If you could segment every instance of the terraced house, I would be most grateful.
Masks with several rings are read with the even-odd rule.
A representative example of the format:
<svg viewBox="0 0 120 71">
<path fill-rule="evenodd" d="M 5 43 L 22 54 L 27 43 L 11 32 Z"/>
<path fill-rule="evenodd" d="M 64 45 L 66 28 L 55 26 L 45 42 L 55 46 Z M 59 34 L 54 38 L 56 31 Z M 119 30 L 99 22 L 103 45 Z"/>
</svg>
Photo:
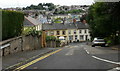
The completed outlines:
<svg viewBox="0 0 120 71">
<path fill-rule="evenodd" d="M 84 41 L 90 40 L 89 26 L 90 25 L 79 22 L 75 22 L 77 23 L 63 23 L 65 24 L 61 23 L 57 23 L 47 24 L 42 24 L 42 30 L 45 30 L 46 34 L 50 36 L 51 35 L 55 36 L 57 38 L 62 37 L 60 36 L 64 37 L 66 42 L 82 41 Z"/>
</svg>

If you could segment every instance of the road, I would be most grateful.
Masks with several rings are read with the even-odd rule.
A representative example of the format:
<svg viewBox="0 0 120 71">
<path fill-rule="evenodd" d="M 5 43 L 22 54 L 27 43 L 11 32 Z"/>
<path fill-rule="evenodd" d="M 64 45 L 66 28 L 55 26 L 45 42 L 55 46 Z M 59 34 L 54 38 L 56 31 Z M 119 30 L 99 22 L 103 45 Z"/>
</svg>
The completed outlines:
<svg viewBox="0 0 120 71">
<path fill-rule="evenodd" d="M 87 45 L 84 43 L 74 43 L 70 44 L 55 52 L 50 54 L 51 55 L 47 55 L 44 57 L 40 58 L 40 57 L 35 60 L 32 62 L 21 66 L 21 67 L 15 69 L 23 68 L 21 69 L 105 69 L 109 70 L 114 68 L 116 67 L 118 67 L 116 66 L 120 64 L 119 58 L 118 60 L 118 56 L 119 52 L 115 50 L 112 50 L 106 47 L 92 47 L 88 45 Z"/>
</svg>

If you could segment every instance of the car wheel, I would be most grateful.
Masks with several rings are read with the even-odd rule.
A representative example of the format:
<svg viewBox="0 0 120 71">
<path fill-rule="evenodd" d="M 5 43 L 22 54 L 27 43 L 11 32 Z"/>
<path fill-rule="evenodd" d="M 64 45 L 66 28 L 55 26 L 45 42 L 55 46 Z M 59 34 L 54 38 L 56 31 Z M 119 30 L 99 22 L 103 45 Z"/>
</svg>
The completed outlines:
<svg viewBox="0 0 120 71">
<path fill-rule="evenodd" d="M 105 45 L 100 46 L 103 47 L 105 47 Z"/>
<path fill-rule="evenodd" d="M 95 47 L 93 44 L 92 47 Z"/>
</svg>

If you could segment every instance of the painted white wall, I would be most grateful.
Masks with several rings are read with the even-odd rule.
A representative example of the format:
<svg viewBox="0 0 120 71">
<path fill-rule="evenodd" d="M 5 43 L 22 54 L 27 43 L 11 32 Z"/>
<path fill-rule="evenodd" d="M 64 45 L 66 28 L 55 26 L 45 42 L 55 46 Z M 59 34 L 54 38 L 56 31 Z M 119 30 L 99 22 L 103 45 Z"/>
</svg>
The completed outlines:
<svg viewBox="0 0 120 71">
<path fill-rule="evenodd" d="M 40 25 L 36 25 L 36 30 L 38 31 L 42 30 L 42 24 L 38 24 Z"/>
<path fill-rule="evenodd" d="M 72 42 L 75 41 L 76 41 L 75 37 L 77 34 L 77 40 L 81 41 L 86 41 L 86 36 L 87 34 L 87 39 L 91 40 L 90 39 L 90 36 L 89 29 L 73 29 L 68 29 L 68 31 L 71 31 L 71 34 L 68 33 L 68 40 L 70 40 L 69 36 L 73 36 L 73 38 Z M 80 35 L 83 35 L 83 40 L 80 39 Z M 76 30 L 76 34 L 75 35 L 74 32 Z M 80 30 L 81 30 L 81 34 L 80 31 Z M 86 30 L 86 34 L 85 31 L 85 30 Z"/>
<path fill-rule="evenodd" d="M 89 29 L 67 29 L 67 30 L 64 30 L 65 31 L 66 31 L 66 34 L 64 35 L 62 33 L 63 30 L 51 30 L 52 31 L 49 30 L 48 32 L 47 30 L 47 35 L 49 35 L 50 37 L 51 33 L 51 32 L 55 32 L 54 33 L 53 35 L 57 38 L 59 37 L 57 36 L 66 36 L 66 41 L 68 41 L 69 43 L 70 39 L 69 36 L 74 36 L 71 38 L 73 38 L 72 42 L 75 41 L 79 40 L 80 41 L 88 41 L 86 39 L 86 35 L 88 35 L 87 38 L 88 39 L 90 40 L 90 36 Z M 83 35 L 83 40 L 80 39 L 80 35 Z M 57 35 L 57 31 L 61 32 L 59 33 L 61 34 Z M 77 40 L 75 39 L 75 35 L 77 35 Z M 74 34 L 74 31 L 76 30 L 76 34 Z M 69 35 L 69 31 L 71 31 L 70 33 Z M 80 30 L 81 30 L 81 34 L 80 31 Z M 85 31 L 85 30 L 86 30 L 86 34 Z"/>
</svg>

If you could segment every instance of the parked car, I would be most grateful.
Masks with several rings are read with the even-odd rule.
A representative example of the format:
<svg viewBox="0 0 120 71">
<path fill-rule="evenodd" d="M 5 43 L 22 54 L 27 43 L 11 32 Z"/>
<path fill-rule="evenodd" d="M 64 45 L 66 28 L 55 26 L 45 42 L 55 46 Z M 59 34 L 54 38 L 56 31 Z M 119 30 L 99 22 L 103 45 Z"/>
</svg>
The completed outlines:
<svg viewBox="0 0 120 71">
<path fill-rule="evenodd" d="M 105 40 L 100 38 L 99 40 L 99 38 L 95 38 L 92 43 L 92 47 L 99 46 L 104 47 L 106 45 Z"/>
</svg>

